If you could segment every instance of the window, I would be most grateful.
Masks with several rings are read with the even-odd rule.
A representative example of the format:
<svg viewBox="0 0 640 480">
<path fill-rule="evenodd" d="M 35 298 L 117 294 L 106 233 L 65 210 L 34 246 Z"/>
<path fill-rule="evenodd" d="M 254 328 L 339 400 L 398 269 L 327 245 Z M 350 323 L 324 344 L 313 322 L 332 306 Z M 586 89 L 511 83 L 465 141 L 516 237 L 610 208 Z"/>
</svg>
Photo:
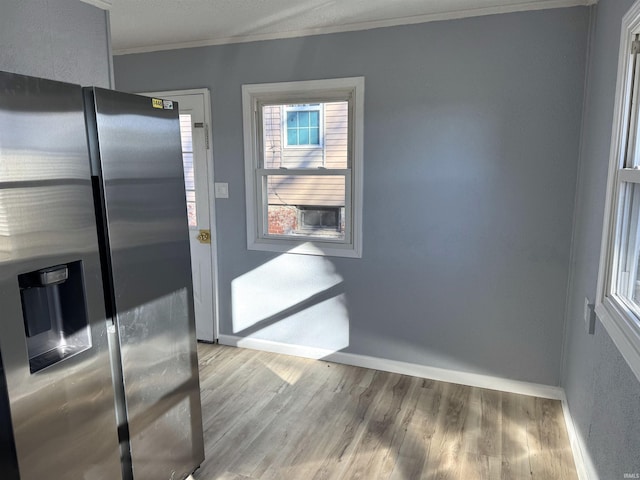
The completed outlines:
<svg viewBox="0 0 640 480">
<path fill-rule="evenodd" d="M 316 233 L 325 232 L 330 235 L 334 232 L 343 230 L 344 228 L 341 224 L 341 208 L 331 208 L 315 207 L 299 206 L 299 224 L 301 229 L 312 230 L 316 232 Z"/>
<path fill-rule="evenodd" d="M 251 85 L 243 85 L 243 102 L 248 249 L 310 254 L 361 257 L 362 159 L 363 106 L 364 78 L 355 78 Z"/>
<path fill-rule="evenodd" d="M 596 312 L 609 334 L 636 375 L 640 380 L 640 183 L 640 57 L 640 2 L 636 2 L 623 21 L 614 121 L 605 212 L 604 227 L 596 303 Z"/>
<path fill-rule="evenodd" d="M 307 147 L 316 148 L 321 146 L 321 104 L 315 104 L 311 105 L 290 105 L 283 107 L 285 114 L 283 117 L 286 122 L 285 131 L 286 147 L 292 147 L 300 146 Z"/>
</svg>

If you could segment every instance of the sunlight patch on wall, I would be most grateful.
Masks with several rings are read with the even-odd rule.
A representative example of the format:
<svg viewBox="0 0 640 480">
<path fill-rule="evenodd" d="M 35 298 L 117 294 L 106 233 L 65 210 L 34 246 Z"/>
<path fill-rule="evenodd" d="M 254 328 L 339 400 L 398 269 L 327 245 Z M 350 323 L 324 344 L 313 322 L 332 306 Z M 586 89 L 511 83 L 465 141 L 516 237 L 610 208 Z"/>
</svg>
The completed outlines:
<svg viewBox="0 0 640 480">
<path fill-rule="evenodd" d="M 325 349 L 332 351 L 339 351 L 349 345 L 349 321 L 345 295 L 341 294 L 269 325 L 256 332 L 252 333 L 247 337 Z"/>
<path fill-rule="evenodd" d="M 338 351 L 349 345 L 349 320 L 346 295 L 343 290 L 342 277 L 336 272 L 332 262 L 325 257 L 301 255 L 282 255 L 237 278 L 232 283 L 233 333 L 242 336 Z"/>
</svg>

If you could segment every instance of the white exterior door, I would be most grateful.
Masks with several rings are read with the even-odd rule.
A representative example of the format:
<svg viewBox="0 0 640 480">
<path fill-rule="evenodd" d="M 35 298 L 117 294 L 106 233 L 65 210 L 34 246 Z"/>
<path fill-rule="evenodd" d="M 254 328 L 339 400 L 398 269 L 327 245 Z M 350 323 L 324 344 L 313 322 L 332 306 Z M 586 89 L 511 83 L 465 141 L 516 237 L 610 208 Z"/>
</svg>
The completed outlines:
<svg viewBox="0 0 640 480">
<path fill-rule="evenodd" d="M 210 103 L 208 89 L 156 92 L 144 93 L 146 95 L 179 102 L 179 110 L 188 217 L 189 221 L 196 329 L 197 340 L 212 342 L 217 339 L 216 256 L 213 181 L 213 161 L 210 141 Z"/>
</svg>

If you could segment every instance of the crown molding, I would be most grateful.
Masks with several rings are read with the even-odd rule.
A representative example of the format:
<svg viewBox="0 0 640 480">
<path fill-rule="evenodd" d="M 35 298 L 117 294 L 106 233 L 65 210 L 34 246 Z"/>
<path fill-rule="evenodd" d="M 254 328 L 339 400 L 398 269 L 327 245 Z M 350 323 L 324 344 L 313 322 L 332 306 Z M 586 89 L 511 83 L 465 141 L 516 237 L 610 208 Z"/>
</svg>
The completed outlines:
<svg viewBox="0 0 640 480">
<path fill-rule="evenodd" d="M 292 38 L 335 33 L 339 33 L 414 24 L 457 19 L 498 14 L 581 6 L 588 6 L 596 4 L 599 0 L 544 0 L 540 1 L 531 1 L 513 5 L 507 5 L 460 10 L 456 11 L 366 22 L 298 30 L 265 34 L 256 34 L 214 38 L 195 41 L 161 44 L 148 46 L 114 49 L 113 55 L 121 55 L 210 46 Z M 107 0 L 84 0 L 88 2 Z"/>
</svg>

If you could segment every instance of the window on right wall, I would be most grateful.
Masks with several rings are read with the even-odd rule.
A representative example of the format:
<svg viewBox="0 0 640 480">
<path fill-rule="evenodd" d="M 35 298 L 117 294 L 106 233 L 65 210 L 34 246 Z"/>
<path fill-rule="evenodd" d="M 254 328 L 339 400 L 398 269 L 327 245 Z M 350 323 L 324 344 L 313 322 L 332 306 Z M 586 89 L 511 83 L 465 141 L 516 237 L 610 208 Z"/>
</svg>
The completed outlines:
<svg viewBox="0 0 640 480">
<path fill-rule="evenodd" d="M 618 78 L 606 200 L 602 247 L 598 280 L 598 289 L 596 301 L 596 313 L 634 373 L 640 380 L 640 81 L 640 2 L 638 0 L 623 19 L 618 72 Z"/>
</svg>

